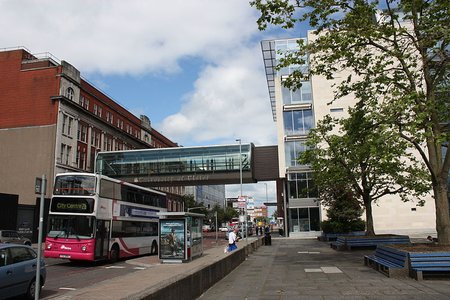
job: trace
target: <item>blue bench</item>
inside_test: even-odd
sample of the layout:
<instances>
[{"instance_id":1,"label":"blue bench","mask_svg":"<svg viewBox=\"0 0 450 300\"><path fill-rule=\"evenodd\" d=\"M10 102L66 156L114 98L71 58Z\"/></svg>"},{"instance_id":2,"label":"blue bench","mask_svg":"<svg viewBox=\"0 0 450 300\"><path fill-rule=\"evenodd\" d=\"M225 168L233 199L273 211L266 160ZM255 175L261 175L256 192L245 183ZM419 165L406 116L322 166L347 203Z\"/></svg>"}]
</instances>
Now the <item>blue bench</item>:
<instances>
[{"instance_id":1,"label":"blue bench","mask_svg":"<svg viewBox=\"0 0 450 300\"><path fill-rule=\"evenodd\" d=\"M409 264L410 276L418 280L423 280L423 272L432 273L435 275L450 275L450 252L423 253L409 252Z\"/></svg>"},{"instance_id":2,"label":"blue bench","mask_svg":"<svg viewBox=\"0 0 450 300\"><path fill-rule=\"evenodd\" d=\"M343 233L324 233L316 238L320 241L324 241L329 242L336 241L338 236L361 236L365 235L365 231L353 231L355 232Z\"/></svg>"},{"instance_id":3,"label":"blue bench","mask_svg":"<svg viewBox=\"0 0 450 300\"><path fill-rule=\"evenodd\" d=\"M386 244L410 244L411 242L409 236L401 235L392 235L388 236L381 236L365 237L359 238L355 236L338 236L336 242L330 243L331 247L337 250L350 250L353 248L374 248L379 245Z\"/></svg>"},{"instance_id":4,"label":"blue bench","mask_svg":"<svg viewBox=\"0 0 450 300\"><path fill-rule=\"evenodd\" d=\"M407 276L407 252L401 251L394 248L382 246L378 246L373 254L364 256L364 261L365 265L371 267L380 272L390 277L397 276Z\"/></svg>"}]
</instances>

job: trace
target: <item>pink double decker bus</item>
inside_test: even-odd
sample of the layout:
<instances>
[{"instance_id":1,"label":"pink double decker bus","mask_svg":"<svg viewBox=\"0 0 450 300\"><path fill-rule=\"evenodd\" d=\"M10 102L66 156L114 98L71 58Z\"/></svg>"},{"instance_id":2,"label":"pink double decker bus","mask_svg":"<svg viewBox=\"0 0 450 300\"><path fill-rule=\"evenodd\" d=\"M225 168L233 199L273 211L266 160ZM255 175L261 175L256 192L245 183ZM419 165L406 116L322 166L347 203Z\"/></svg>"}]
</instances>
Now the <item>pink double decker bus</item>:
<instances>
[{"instance_id":1,"label":"pink double decker bus","mask_svg":"<svg viewBox=\"0 0 450 300\"><path fill-rule=\"evenodd\" d=\"M48 258L63 258L73 260L95 261L108 259L115 262L120 258L148 254L157 254L158 248L158 212L167 211L167 203L166 194L155 190L142 187L97 174L87 173L63 173L56 175L54 189L49 212L48 230L45 242L44 256Z\"/></svg>"}]
</instances>

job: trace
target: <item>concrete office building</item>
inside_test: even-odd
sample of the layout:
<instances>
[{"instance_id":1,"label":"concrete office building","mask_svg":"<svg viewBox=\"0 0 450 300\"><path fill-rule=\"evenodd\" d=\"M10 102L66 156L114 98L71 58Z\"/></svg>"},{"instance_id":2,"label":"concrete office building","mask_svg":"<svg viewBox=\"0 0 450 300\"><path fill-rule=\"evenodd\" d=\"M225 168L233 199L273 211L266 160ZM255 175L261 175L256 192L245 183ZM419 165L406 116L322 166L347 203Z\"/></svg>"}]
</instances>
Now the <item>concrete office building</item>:
<instances>
[{"instance_id":1,"label":"concrete office building","mask_svg":"<svg viewBox=\"0 0 450 300\"><path fill-rule=\"evenodd\" d=\"M224 208L226 199L225 194L225 185L200 185L198 186L190 186L186 187L185 193L188 194L193 195L195 200L196 201L204 204L207 209L212 209L215 205L219 205L220 207Z\"/></svg>"},{"instance_id":2,"label":"concrete office building","mask_svg":"<svg viewBox=\"0 0 450 300\"><path fill-rule=\"evenodd\" d=\"M296 69L307 71L308 64L292 66L276 71L275 67L284 52L298 48L297 39L266 40L261 43L271 106L277 129L278 141L279 176L283 181L282 213L278 215L286 221L290 236L316 236L320 234L320 222L326 218L326 209L318 201L318 190L313 180L311 169L306 165L300 165L297 160L298 154L305 150L305 142L310 129L327 114L338 118L347 116L347 108L355 105L356 100L350 96L330 104L333 97L332 84L337 83L318 76L311 77L309 81L302 82L301 90L292 91L282 86L281 81ZM435 233L435 206L431 194L426 200L425 206L419 208L414 201L403 203L398 196L386 196L373 205L374 224L376 233ZM305 43L314 38L312 32L308 32L308 37L303 39ZM337 74L336 78L345 78L345 74Z\"/></svg>"},{"instance_id":3,"label":"concrete office building","mask_svg":"<svg viewBox=\"0 0 450 300\"><path fill-rule=\"evenodd\" d=\"M39 195L35 195L35 179L45 174L48 180L46 187L45 202L47 211L52 190L54 175L63 172L93 172L95 157L98 152L150 148L173 147L179 146L153 128L148 117L144 116L137 117L80 76L80 71L67 62L58 60L50 54L34 55L25 48L0 50L0 151L0 178L0 229L18 229L22 233L35 239L37 235L39 204ZM176 196L184 193L184 187L167 187L163 189L175 196L168 202L169 210L178 210L182 208L180 203L176 201Z\"/></svg>"}]
</instances>

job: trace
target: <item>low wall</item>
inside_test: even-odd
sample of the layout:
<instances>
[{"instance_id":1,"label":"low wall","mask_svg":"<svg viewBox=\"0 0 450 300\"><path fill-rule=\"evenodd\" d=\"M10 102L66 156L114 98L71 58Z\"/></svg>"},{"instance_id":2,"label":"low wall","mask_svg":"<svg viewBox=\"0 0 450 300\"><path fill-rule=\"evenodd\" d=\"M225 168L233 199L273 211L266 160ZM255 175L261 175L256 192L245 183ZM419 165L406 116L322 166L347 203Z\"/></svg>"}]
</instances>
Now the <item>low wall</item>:
<instances>
[{"instance_id":1,"label":"low wall","mask_svg":"<svg viewBox=\"0 0 450 300\"><path fill-rule=\"evenodd\" d=\"M149 299L153 300L158 299L172 299L176 300L181 299L196 299L208 289L227 275L244 261L248 255L252 253L263 244L263 238L258 238L247 245L234 251L230 254L224 254L223 258L188 275L164 287L153 293L142 298L143 299Z\"/></svg>"}]
</instances>

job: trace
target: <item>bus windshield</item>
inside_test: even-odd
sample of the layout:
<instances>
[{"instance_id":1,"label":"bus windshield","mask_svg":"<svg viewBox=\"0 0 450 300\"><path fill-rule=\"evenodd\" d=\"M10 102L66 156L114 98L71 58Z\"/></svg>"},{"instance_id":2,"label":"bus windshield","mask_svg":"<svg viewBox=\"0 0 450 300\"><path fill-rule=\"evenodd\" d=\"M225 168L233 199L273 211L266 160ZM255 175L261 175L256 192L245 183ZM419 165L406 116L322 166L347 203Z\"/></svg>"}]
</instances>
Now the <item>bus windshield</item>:
<instances>
[{"instance_id":1,"label":"bus windshield","mask_svg":"<svg viewBox=\"0 0 450 300\"><path fill-rule=\"evenodd\" d=\"M79 240L84 239L89 239L94 237L94 224L95 218L90 216L64 216L51 215L49 218L49 229L47 237L58 239L56 238L75 238Z\"/></svg>"},{"instance_id":2,"label":"bus windshield","mask_svg":"<svg viewBox=\"0 0 450 300\"><path fill-rule=\"evenodd\" d=\"M66 175L61 176L57 176L55 182L54 195L95 195L95 182L96 178L94 176Z\"/></svg>"}]
</instances>

